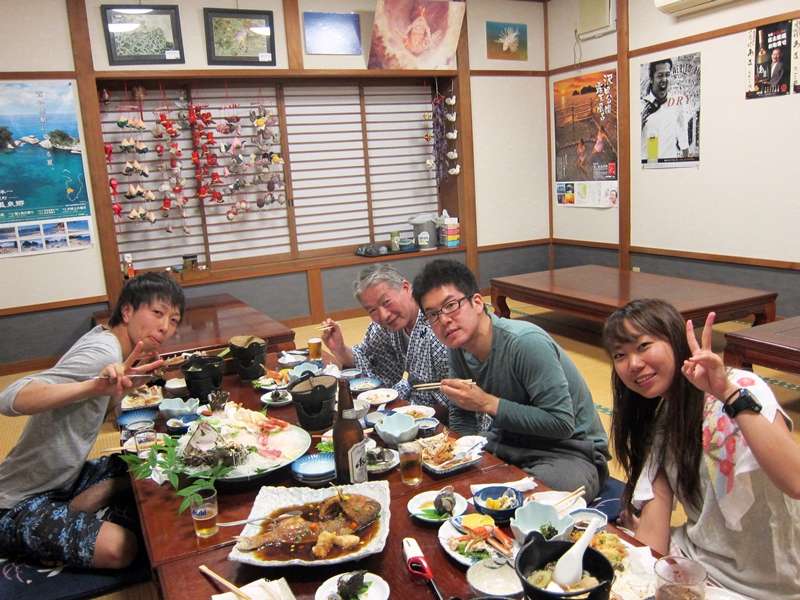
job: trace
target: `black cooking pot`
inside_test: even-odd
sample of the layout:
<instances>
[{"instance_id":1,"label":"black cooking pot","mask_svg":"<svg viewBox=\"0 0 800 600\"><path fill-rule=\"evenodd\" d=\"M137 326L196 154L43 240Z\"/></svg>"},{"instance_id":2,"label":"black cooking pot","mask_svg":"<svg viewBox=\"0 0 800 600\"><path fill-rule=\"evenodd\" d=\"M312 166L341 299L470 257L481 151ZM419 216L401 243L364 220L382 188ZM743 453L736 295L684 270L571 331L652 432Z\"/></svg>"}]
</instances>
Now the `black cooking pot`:
<instances>
[{"instance_id":1,"label":"black cooking pot","mask_svg":"<svg viewBox=\"0 0 800 600\"><path fill-rule=\"evenodd\" d=\"M253 336L242 336L232 337L229 342L229 346L237 373L242 381L249 381L257 379L265 373L263 365L266 361L266 357L268 342L261 338Z\"/></svg>"},{"instance_id":2,"label":"black cooking pot","mask_svg":"<svg viewBox=\"0 0 800 600\"><path fill-rule=\"evenodd\" d=\"M310 372L306 372L301 377L290 384L287 388L291 395L298 417L299 425L307 431L313 432L325 430L333 426L334 409L338 381L336 377L329 375L314 376Z\"/></svg>"},{"instance_id":3,"label":"black cooking pot","mask_svg":"<svg viewBox=\"0 0 800 600\"><path fill-rule=\"evenodd\" d=\"M600 584L592 588L566 593L549 592L530 583L526 578L534 572L545 568L548 563L556 561L573 546L574 542L560 541L546 541L540 532L534 530L526 536L524 545L516 556L515 563L516 572L522 583L524 592L529 600L553 600L583 597L593 600L609 600L610 591L615 575L613 567L610 562L603 554L591 547L586 548L583 558L583 570L599 580Z\"/></svg>"},{"instance_id":4,"label":"black cooking pot","mask_svg":"<svg viewBox=\"0 0 800 600\"><path fill-rule=\"evenodd\" d=\"M193 355L185 362L180 367L188 388L191 397L196 397L203 403L207 402L209 393L220 390L223 376L222 367L223 363L223 359L217 356L207 356Z\"/></svg>"}]
</instances>

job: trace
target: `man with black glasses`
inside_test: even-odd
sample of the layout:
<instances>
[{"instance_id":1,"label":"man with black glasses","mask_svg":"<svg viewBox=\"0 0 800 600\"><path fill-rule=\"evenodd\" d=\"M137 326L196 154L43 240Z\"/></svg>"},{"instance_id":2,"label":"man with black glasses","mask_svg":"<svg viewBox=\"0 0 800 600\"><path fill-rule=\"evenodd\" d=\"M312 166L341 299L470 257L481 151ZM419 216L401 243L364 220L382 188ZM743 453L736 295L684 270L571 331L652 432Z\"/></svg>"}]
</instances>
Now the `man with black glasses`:
<instances>
[{"instance_id":1,"label":"man with black glasses","mask_svg":"<svg viewBox=\"0 0 800 600\"><path fill-rule=\"evenodd\" d=\"M582 485L586 487L585 497L590 501L598 494L608 475L608 440L587 385L571 359L543 329L524 321L498 318L487 310L474 275L465 265L452 260L435 260L425 266L413 285L414 298L438 339L449 348L450 379L443 380L440 390L455 404L450 411L450 427L460 434L474 434L477 430L476 413L482 412L494 417L494 428L486 434L489 441L485 448L502 459L518 466L556 490L574 490Z\"/></svg>"}]
</instances>

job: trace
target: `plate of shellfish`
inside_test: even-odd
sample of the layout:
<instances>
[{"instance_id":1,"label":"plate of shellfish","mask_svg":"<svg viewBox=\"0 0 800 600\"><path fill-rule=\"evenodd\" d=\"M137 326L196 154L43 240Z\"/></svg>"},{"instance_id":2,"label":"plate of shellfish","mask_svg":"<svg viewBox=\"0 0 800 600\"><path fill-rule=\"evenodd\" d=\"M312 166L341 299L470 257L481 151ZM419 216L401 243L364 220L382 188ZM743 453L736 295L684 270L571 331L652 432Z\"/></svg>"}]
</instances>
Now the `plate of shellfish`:
<instances>
[{"instance_id":1,"label":"plate of shellfish","mask_svg":"<svg viewBox=\"0 0 800 600\"><path fill-rule=\"evenodd\" d=\"M407 506L409 513L423 521L432 522L438 522L462 515L467 509L467 500L459 494L453 492L452 486L447 486L443 490L423 492L415 496L408 502Z\"/></svg>"},{"instance_id":2,"label":"plate of shellfish","mask_svg":"<svg viewBox=\"0 0 800 600\"><path fill-rule=\"evenodd\" d=\"M249 518L268 517L272 519L246 525L229 555L230 560L258 566L328 565L354 561L382 551L389 533L390 511L390 497L388 481L369 481L359 484L338 486L333 488L262 487L255 501ZM282 514L297 511L301 513L279 519Z\"/></svg>"},{"instance_id":3,"label":"plate of shellfish","mask_svg":"<svg viewBox=\"0 0 800 600\"><path fill-rule=\"evenodd\" d=\"M377 575L361 570L334 576L323 583L315 594L315 600L328 600L332 598L342 598L362 600L388 600L390 591L388 583Z\"/></svg>"}]
</instances>

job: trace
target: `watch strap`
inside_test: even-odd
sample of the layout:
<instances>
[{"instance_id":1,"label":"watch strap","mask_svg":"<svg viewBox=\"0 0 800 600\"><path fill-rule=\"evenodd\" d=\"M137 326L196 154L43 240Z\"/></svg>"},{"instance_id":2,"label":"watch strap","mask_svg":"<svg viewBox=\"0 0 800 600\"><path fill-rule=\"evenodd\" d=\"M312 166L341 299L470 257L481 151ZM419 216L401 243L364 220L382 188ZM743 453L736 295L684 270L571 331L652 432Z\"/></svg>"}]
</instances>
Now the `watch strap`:
<instances>
[{"instance_id":1,"label":"watch strap","mask_svg":"<svg viewBox=\"0 0 800 600\"><path fill-rule=\"evenodd\" d=\"M761 404L756 399L754 395L749 392L749 390L743 388L738 391L738 396L735 400L730 401L723 405L723 410L731 419L735 419L740 413L746 410L751 410L757 413L761 412L762 408Z\"/></svg>"}]
</instances>

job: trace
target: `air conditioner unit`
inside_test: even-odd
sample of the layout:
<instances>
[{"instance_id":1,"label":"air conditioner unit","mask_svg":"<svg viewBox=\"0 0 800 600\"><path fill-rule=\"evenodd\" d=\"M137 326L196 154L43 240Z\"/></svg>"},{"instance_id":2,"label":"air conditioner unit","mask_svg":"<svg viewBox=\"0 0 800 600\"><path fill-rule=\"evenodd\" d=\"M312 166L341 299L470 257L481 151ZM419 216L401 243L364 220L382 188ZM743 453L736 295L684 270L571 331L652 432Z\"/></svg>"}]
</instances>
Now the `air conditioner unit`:
<instances>
[{"instance_id":1,"label":"air conditioner unit","mask_svg":"<svg viewBox=\"0 0 800 600\"><path fill-rule=\"evenodd\" d=\"M685 14L715 7L734 1L732 0L654 0L655 5L658 10L667 14L679 16Z\"/></svg>"}]
</instances>

